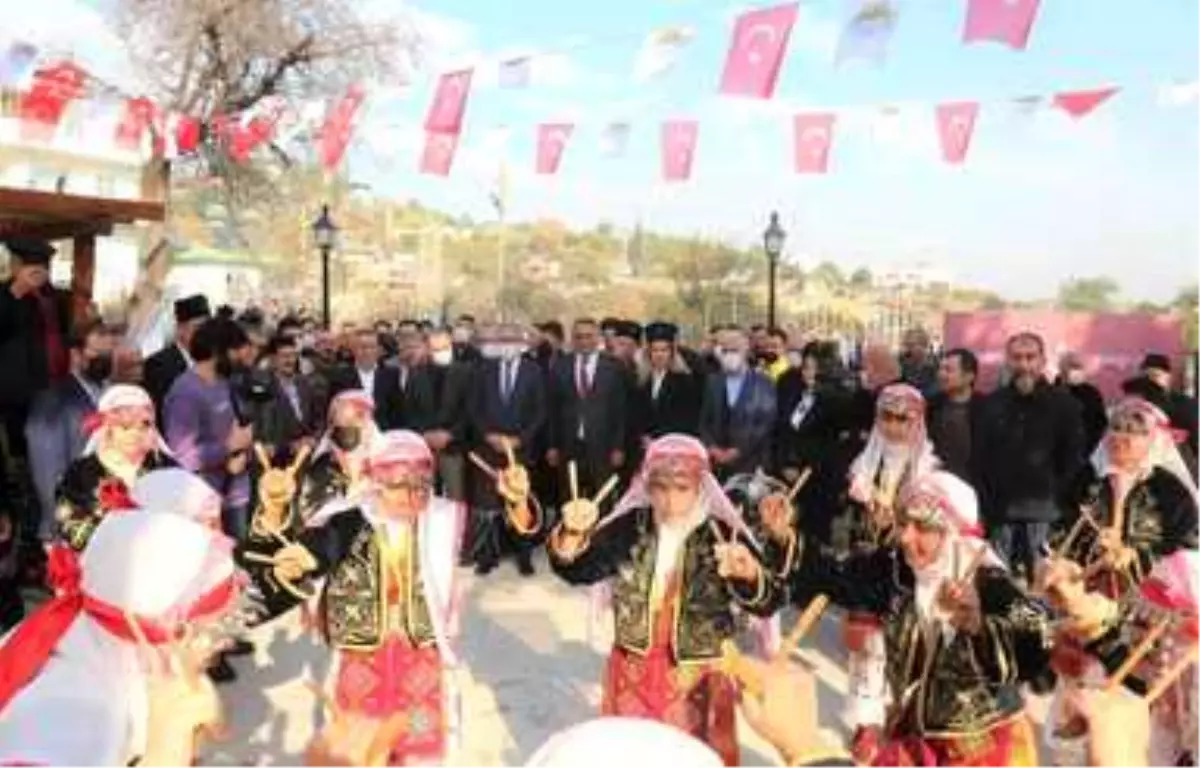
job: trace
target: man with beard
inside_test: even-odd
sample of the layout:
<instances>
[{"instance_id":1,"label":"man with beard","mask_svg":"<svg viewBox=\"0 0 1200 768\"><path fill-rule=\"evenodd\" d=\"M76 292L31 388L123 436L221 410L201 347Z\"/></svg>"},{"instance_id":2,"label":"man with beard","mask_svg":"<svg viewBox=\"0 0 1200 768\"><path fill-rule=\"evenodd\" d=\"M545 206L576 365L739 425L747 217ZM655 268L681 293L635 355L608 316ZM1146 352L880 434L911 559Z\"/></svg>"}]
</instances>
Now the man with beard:
<instances>
[{"instance_id":1,"label":"man with beard","mask_svg":"<svg viewBox=\"0 0 1200 768\"><path fill-rule=\"evenodd\" d=\"M1014 571L1023 567L1026 579L1031 579L1052 525L1059 520L1070 500L1084 464L1082 422L1078 403L1065 390L1051 385L1045 378L1045 349L1042 337L1028 331L1011 336L1006 346L1007 364L1012 373L1010 384L991 393L985 408L980 439L981 496L985 522L991 527L998 549Z\"/></svg>"},{"instance_id":2,"label":"man with beard","mask_svg":"<svg viewBox=\"0 0 1200 768\"><path fill-rule=\"evenodd\" d=\"M903 346L900 358L901 376L903 381L915 387L928 399L937 391L938 375L938 366L936 360L930 355L930 341L928 333L920 328L913 328L904 333Z\"/></svg>"},{"instance_id":3,"label":"man with beard","mask_svg":"<svg viewBox=\"0 0 1200 768\"><path fill-rule=\"evenodd\" d=\"M937 394L930 398L927 414L928 433L933 447L944 468L969 483L978 485L978 470L975 459L977 453L985 397L975 389L979 361L969 349L957 348L946 352L939 368Z\"/></svg>"}]
</instances>

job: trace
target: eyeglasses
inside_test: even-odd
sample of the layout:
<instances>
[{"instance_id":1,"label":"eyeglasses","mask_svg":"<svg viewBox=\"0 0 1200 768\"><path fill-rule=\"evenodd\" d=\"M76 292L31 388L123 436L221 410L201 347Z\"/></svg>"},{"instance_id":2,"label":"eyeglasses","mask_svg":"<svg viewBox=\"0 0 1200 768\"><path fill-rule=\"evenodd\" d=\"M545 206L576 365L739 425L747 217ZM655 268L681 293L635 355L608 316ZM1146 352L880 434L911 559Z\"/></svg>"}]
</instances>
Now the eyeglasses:
<instances>
[{"instance_id":1,"label":"eyeglasses","mask_svg":"<svg viewBox=\"0 0 1200 768\"><path fill-rule=\"evenodd\" d=\"M906 413L899 413L884 411L879 414L879 420L886 423L907 424L910 420L910 416Z\"/></svg>"}]
</instances>

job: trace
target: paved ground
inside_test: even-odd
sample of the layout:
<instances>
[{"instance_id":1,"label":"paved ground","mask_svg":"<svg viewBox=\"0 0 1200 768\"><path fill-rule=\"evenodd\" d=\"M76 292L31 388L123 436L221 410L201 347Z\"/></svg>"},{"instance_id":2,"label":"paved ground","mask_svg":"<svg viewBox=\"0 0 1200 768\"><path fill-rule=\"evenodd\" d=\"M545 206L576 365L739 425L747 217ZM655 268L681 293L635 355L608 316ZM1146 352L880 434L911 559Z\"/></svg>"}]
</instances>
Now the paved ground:
<instances>
[{"instance_id":1,"label":"paved ground","mask_svg":"<svg viewBox=\"0 0 1200 768\"><path fill-rule=\"evenodd\" d=\"M465 736L463 748L452 762L461 765L520 765L553 732L593 716L597 712L602 656L587 643L587 591L570 589L554 578L543 565L534 579L519 579L508 565L482 580L463 570L467 594L461 646L468 666L462 678ZM324 680L328 669L328 652L303 630L294 616L259 629L257 655L234 661L241 676L236 684L222 689L232 728L231 738L210 747L201 764L232 765L297 765L321 715L307 682ZM802 651L818 670L821 724L832 735L846 735L840 717L847 684L837 622L829 616ZM740 727L745 765L778 764L775 754L744 727ZM785 616L785 628L793 620Z\"/></svg>"}]
</instances>

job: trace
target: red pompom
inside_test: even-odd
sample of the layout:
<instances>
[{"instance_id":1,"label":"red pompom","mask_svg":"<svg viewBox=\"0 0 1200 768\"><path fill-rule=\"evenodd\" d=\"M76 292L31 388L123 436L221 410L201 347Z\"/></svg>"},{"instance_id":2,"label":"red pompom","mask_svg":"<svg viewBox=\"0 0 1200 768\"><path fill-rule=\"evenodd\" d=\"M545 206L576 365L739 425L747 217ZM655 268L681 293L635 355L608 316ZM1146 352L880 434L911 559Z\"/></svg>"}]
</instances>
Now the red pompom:
<instances>
[{"instance_id":1,"label":"red pompom","mask_svg":"<svg viewBox=\"0 0 1200 768\"><path fill-rule=\"evenodd\" d=\"M48 585L55 594L60 596L77 594L80 589L82 574L78 553L63 543L55 543L49 547L47 565L47 577Z\"/></svg>"},{"instance_id":2,"label":"red pompom","mask_svg":"<svg viewBox=\"0 0 1200 768\"><path fill-rule=\"evenodd\" d=\"M116 478L108 478L100 483L97 493L97 501L99 509L104 512L109 512L117 510L123 510L136 509L138 505L132 498L124 482Z\"/></svg>"}]
</instances>

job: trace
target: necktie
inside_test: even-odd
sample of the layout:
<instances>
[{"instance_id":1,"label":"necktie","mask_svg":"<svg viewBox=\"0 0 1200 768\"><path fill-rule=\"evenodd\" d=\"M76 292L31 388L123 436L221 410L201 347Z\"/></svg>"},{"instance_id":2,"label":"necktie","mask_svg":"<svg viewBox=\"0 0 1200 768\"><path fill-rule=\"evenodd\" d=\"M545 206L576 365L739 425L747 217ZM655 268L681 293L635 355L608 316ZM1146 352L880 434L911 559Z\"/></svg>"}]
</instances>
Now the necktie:
<instances>
[{"instance_id":1,"label":"necktie","mask_svg":"<svg viewBox=\"0 0 1200 768\"><path fill-rule=\"evenodd\" d=\"M501 373L502 397L507 402L511 397L514 387L515 371L516 365L515 361L506 360L501 363Z\"/></svg>"}]
</instances>

